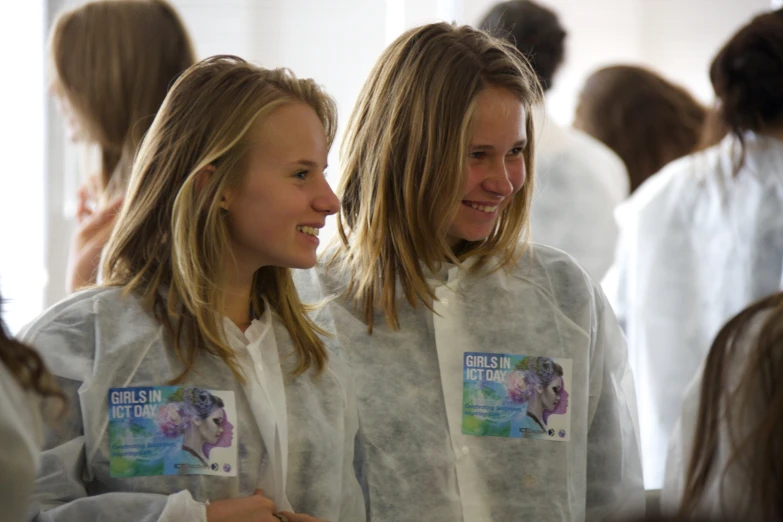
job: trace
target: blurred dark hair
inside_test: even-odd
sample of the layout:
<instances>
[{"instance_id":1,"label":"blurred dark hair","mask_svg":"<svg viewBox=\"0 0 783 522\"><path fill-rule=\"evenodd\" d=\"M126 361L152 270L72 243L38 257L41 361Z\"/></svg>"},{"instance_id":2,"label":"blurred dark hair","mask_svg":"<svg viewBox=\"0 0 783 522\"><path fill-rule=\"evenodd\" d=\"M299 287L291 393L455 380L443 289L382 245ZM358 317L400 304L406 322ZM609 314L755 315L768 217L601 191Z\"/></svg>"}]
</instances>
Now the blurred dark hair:
<instances>
[{"instance_id":1,"label":"blurred dark hair","mask_svg":"<svg viewBox=\"0 0 783 522\"><path fill-rule=\"evenodd\" d=\"M596 71L587 79L580 96L574 126L604 143L618 154L625 163L630 179L631 192L669 162L693 152L699 146L707 111L687 90L672 83L655 73L645 68L624 65L607 67Z\"/></svg>"},{"instance_id":2,"label":"blurred dark hair","mask_svg":"<svg viewBox=\"0 0 783 522\"><path fill-rule=\"evenodd\" d=\"M710 79L718 101L716 111L727 131L735 135L742 145L742 152L735 166L738 170L744 162L744 146L743 133L747 131L762 132L769 127L783 123L783 8L756 17L738 31L717 54L710 67Z\"/></svg>"},{"instance_id":3,"label":"blurred dark hair","mask_svg":"<svg viewBox=\"0 0 783 522\"><path fill-rule=\"evenodd\" d=\"M505 39L514 45L524 54L531 64L544 90L551 88L553 77L564 57L564 44L566 33L554 12L529 0L513 0L496 4L483 18L479 25L481 29L497 37Z\"/></svg>"},{"instance_id":4,"label":"blurred dark hair","mask_svg":"<svg viewBox=\"0 0 783 522\"><path fill-rule=\"evenodd\" d=\"M0 316L0 363L6 366L10 373L18 382L24 390L31 390L46 399L56 399L62 408L67 400L56 384L54 378L46 368L40 356L35 350L16 340L11 336L3 319ZM0 295L0 305L2 305L2 299Z\"/></svg>"}]
</instances>

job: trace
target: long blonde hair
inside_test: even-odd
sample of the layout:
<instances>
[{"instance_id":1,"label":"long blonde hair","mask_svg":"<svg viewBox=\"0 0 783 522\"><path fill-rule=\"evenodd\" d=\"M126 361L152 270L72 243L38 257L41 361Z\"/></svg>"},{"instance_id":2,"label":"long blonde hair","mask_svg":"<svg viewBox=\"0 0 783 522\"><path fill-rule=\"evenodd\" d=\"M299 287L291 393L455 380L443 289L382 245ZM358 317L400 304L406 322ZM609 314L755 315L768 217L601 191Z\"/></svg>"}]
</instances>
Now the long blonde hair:
<instances>
[{"instance_id":1,"label":"long blonde hair","mask_svg":"<svg viewBox=\"0 0 783 522\"><path fill-rule=\"evenodd\" d=\"M186 29L173 7L162 0L97 0L61 13L54 22L49 43L54 91L67 100L88 140L101 148L100 185L106 199L124 194L135 153L166 94L176 77L195 62L195 53Z\"/></svg>"},{"instance_id":2,"label":"long blonde hair","mask_svg":"<svg viewBox=\"0 0 783 522\"><path fill-rule=\"evenodd\" d=\"M106 248L103 266L104 284L122 286L127 294L132 292L142 296L172 336L175 351L186 367L175 383L191 369L199 352L206 352L221 357L242 380L233 350L224 342L220 320L223 293L220 280L231 257L230 235L219 195L238 188L246 177L249 131L276 109L290 103L304 103L313 108L323 124L329 146L333 141L336 123L335 103L311 80L297 79L286 69L268 70L254 66L237 57L216 56L193 65L172 87L141 146L132 174L127 196L113 234ZM308 317L295 289L290 268L267 266L255 272L249 306L257 317L264 311L264 300L279 315L292 337L298 362L295 374L305 371L313 364L321 371L327 358L325 349L316 332L321 332ZM214 169L209 176L202 176L204 169Z\"/></svg>"},{"instance_id":3,"label":"long blonde hair","mask_svg":"<svg viewBox=\"0 0 783 522\"><path fill-rule=\"evenodd\" d=\"M490 85L508 90L528 109L543 99L540 83L522 54L514 46L469 27L437 23L415 28L403 34L384 51L365 84L351 117L342 150L343 172L338 192L342 200L337 226L345 255L343 267L350 271L351 284L347 290L364 313L371 333L375 307L384 309L388 326L398 329L396 285L399 279L404 296L413 307L420 301L430 308L435 296L425 277L425 269L436 273L438 263L448 260L456 263L475 257L474 270L478 270L493 258L499 259L496 268L508 266L518 260L523 229L527 229L533 182L534 133L532 119L528 110L527 130L528 144L523 155L528 177L524 187L502 213L493 232L486 240L464 244L456 254L448 245L445 238L463 196L467 161L477 96Z\"/></svg>"}]
</instances>

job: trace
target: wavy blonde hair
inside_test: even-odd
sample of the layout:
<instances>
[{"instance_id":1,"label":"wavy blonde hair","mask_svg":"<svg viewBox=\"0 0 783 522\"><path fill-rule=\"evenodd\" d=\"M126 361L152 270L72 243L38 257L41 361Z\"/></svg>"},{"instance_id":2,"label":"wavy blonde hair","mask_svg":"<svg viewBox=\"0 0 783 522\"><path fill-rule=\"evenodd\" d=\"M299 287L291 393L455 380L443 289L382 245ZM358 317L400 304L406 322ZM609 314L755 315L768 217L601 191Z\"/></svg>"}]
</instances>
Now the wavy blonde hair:
<instances>
[{"instance_id":1,"label":"wavy blonde hair","mask_svg":"<svg viewBox=\"0 0 783 522\"><path fill-rule=\"evenodd\" d=\"M67 100L89 141L96 143L100 149L101 163L99 177L104 199L124 194L134 156L170 86L180 73L195 63L195 53L186 29L173 7L163 0L97 0L61 13L54 22L49 41L53 91Z\"/></svg>"},{"instance_id":2,"label":"wavy blonde hair","mask_svg":"<svg viewBox=\"0 0 783 522\"><path fill-rule=\"evenodd\" d=\"M342 268L351 272L348 293L362 310L371 333L375 308L383 308L389 326L398 330L396 286L398 280L405 298L414 308L420 301L430 308L435 294L425 278L425 269L435 273L441 261L461 262L469 258L477 259L471 270L480 270L491 258L499 260L494 269L513 265L521 254L520 237L530 227L528 218L532 194L534 137L532 119L528 110L527 129L528 143L523 155L528 178L524 186L502 213L492 234L483 241L465 243L455 252L447 245L446 234L457 212L463 195L469 148L478 94L490 87L506 88L528 109L543 99L541 87L525 57L512 45L469 27L438 23L417 27L403 34L384 51L365 84L349 122L347 134L343 142L343 172L338 192L343 202L337 218L343 256Z\"/></svg>"},{"instance_id":3,"label":"wavy blonde hair","mask_svg":"<svg viewBox=\"0 0 783 522\"><path fill-rule=\"evenodd\" d=\"M324 126L328 144L333 142L336 124L336 109L333 101L310 79L297 79L286 69L269 70L254 66L237 57L217 55L189 68L171 89L140 148L133 170L127 196L103 259L104 285L123 286L126 293L140 294L172 336L175 351L186 368L173 382L178 382L190 371L200 351L221 357L239 378L243 378L234 353L222 337L222 275L231 258L230 232L218 196L239 187L246 177L250 130L277 108L292 103L303 103L313 108ZM289 267L264 266L255 273L249 306L256 317L263 313L265 300L281 318L292 338L298 360L295 375L304 372L313 364L322 371L327 358L325 348L317 333L322 333L308 317L295 289ZM209 177L201 175L205 169L214 169Z\"/></svg>"}]
</instances>

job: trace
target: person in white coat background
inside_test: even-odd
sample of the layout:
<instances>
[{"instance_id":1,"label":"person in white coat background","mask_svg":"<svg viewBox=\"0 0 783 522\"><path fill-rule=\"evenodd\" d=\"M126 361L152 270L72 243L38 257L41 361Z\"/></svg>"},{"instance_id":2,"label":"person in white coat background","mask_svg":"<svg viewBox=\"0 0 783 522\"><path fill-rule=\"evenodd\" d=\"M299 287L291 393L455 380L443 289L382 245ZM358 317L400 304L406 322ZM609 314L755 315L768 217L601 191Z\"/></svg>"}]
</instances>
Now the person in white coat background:
<instances>
[{"instance_id":1,"label":"person in white coat background","mask_svg":"<svg viewBox=\"0 0 783 522\"><path fill-rule=\"evenodd\" d=\"M297 287L307 303L333 297L315 316L323 327L335 333L343 355L354 371L359 405L361 451L356 465L368 487L369 514L372 521L426 520L436 522L520 520L555 521L603 520L644 510L633 385L622 334L597 282L567 254L524 241L534 184L535 131L530 111L543 97L535 75L516 48L473 28L440 23L418 27L403 34L384 51L366 82L350 120L342 152L341 207L337 222L342 241L323 252L317 271L297 272Z\"/></svg>"},{"instance_id":2,"label":"person in white coat background","mask_svg":"<svg viewBox=\"0 0 783 522\"><path fill-rule=\"evenodd\" d=\"M618 230L613 218L613 210L629 195L629 179L623 162L614 152L602 143L581 131L558 125L548 114L542 101L533 111L536 122L537 155L536 164L537 187L531 210L531 241L560 248L574 257L599 281L612 263ZM566 33L555 13L537 3L527 0L513 0L494 5L480 23L480 28L498 37L505 38L527 57L545 92L552 87L554 77L564 58Z\"/></svg>"},{"instance_id":3,"label":"person in white coat background","mask_svg":"<svg viewBox=\"0 0 783 522\"><path fill-rule=\"evenodd\" d=\"M65 405L65 397L57 387L51 375L35 350L11 337L4 322L0 317L0 439L2 446L0 453L0 503L3 520L9 522L21 522L27 519L27 508L40 458L40 452L43 441L43 413L48 411L51 417L45 420L55 422L55 411L46 407L53 400L61 414Z\"/></svg>"},{"instance_id":4,"label":"person in white coat background","mask_svg":"<svg viewBox=\"0 0 783 522\"><path fill-rule=\"evenodd\" d=\"M730 133L716 146L677 160L646 181L616 213L621 232L615 265L604 281L604 288L628 338L630 358L636 380L639 403L646 488L658 489L663 482L667 442L680 411L685 390L705 358L712 339L726 320L752 302L779 290L783 273L783 88L783 12L761 16L739 31L719 52L710 66L710 76L718 102L716 113Z\"/></svg>"},{"instance_id":5,"label":"person in white coat background","mask_svg":"<svg viewBox=\"0 0 783 522\"><path fill-rule=\"evenodd\" d=\"M311 80L298 80L286 69L265 70L231 56L217 56L190 67L172 87L141 146L132 173L129 190L105 255L101 285L78 293L53 306L26 328L22 338L39 349L72 405L61 429L48 430L31 507L36 520L79 520L231 522L303 522L321 520L354 522L364 520L366 506L353 468L354 442L358 428L354 390L346 366L328 351L295 292L290 268L310 268L316 263L317 234L327 216L336 213L339 203L323 175L336 126L334 102Z\"/></svg>"}]
</instances>

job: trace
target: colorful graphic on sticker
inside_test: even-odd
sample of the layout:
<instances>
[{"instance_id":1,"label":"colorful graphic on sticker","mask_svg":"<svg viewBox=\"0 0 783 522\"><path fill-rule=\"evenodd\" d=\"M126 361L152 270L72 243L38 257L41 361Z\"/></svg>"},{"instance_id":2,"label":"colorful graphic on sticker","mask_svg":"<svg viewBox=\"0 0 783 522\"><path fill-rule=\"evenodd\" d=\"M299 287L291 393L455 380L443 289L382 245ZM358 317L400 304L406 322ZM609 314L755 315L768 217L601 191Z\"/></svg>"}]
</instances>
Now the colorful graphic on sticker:
<instances>
[{"instance_id":1,"label":"colorful graphic on sticker","mask_svg":"<svg viewBox=\"0 0 783 522\"><path fill-rule=\"evenodd\" d=\"M572 366L570 359L493 353L465 352L463 360L463 398L462 431L466 435L537 439L566 442L570 440L570 411L568 405L568 392L571 388Z\"/></svg>"},{"instance_id":2,"label":"colorful graphic on sticker","mask_svg":"<svg viewBox=\"0 0 783 522\"><path fill-rule=\"evenodd\" d=\"M114 478L167 475L203 475L236 476L238 442L233 426L237 419L234 392L209 390L195 387L159 386L155 387L116 388L109 389L109 422L110 476Z\"/></svg>"}]
</instances>

